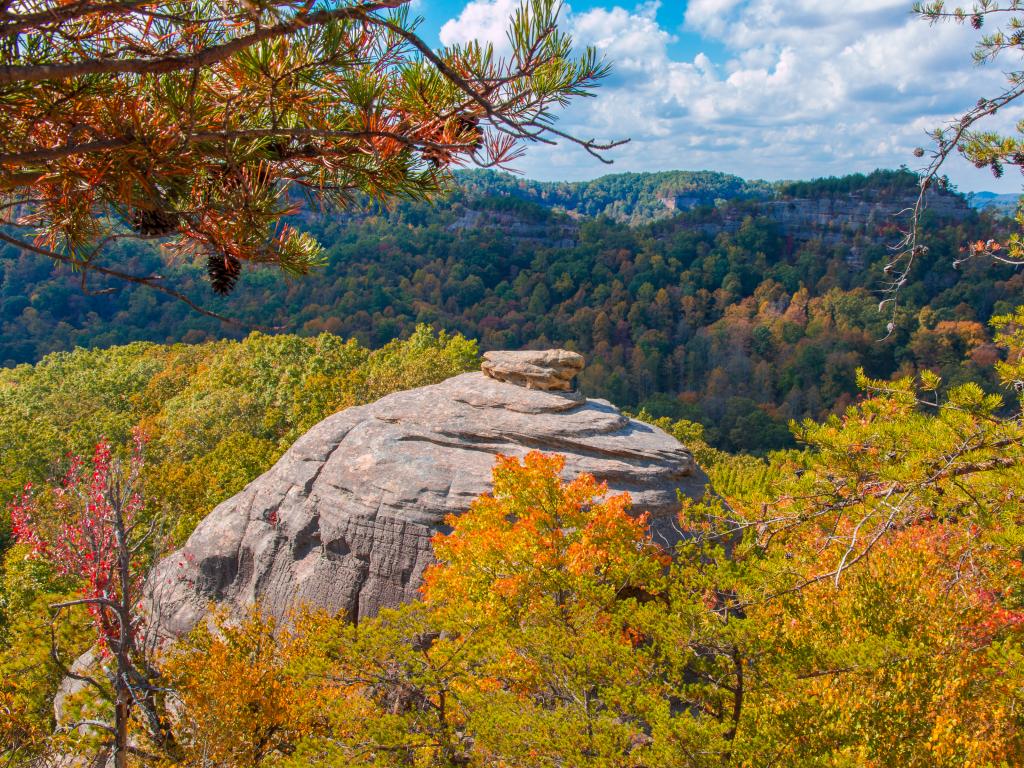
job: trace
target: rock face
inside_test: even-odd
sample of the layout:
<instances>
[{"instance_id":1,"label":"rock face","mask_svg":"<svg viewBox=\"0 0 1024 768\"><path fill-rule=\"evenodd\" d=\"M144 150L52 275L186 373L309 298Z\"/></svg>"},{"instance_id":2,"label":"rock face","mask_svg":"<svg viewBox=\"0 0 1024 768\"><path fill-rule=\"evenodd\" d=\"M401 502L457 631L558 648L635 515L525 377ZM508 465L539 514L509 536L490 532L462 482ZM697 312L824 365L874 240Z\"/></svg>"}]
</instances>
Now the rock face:
<instances>
[{"instance_id":1,"label":"rock face","mask_svg":"<svg viewBox=\"0 0 1024 768\"><path fill-rule=\"evenodd\" d=\"M572 380L584 369L584 358L580 354L565 350L545 350L541 351L493 351L484 353L481 369L484 374L490 378L534 389L550 391L572 391Z\"/></svg>"},{"instance_id":2,"label":"rock face","mask_svg":"<svg viewBox=\"0 0 1024 768\"><path fill-rule=\"evenodd\" d=\"M531 389L470 372L429 387L393 394L370 405L350 408L326 419L297 441L274 467L235 496L217 507L199 526L182 549L160 562L149 585L152 624L164 638L181 636L205 616L213 602L237 611L257 601L266 612L280 616L299 604L310 604L358 618L415 598L425 568L432 562L430 536L444 528L444 516L465 511L476 496L488 491L496 454L521 456L532 450L565 454L567 478L586 471L609 483L611 490L631 492L635 510L651 512L653 535L667 544L679 539L677 488L692 498L703 495L706 479L686 448L661 430L627 418L607 401L586 399L579 394ZM573 368L572 356L563 356L565 369Z\"/></svg>"},{"instance_id":3,"label":"rock face","mask_svg":"<svg viewBox=\"0 0 1024 768\"><path fill-rule=\"evenodd\" d=\"M916 204L916 194L900 194L889 196L876 193L865 192L807 198L761 201L750 207L726 207L716 214L716 219L699 227L709 235L738 231L746 217L752 213L768 218L776 224L781 234L799 241L819 239L825 244L848 246L854 236L860 235L879 242L889 242L890 236L884 229L884 225L905 220L907 211ZM934 192L928 194L928 210L942 219L961 221L970 216L970 209L962 196L946 193Z\"/></svg>"}]
</instances>

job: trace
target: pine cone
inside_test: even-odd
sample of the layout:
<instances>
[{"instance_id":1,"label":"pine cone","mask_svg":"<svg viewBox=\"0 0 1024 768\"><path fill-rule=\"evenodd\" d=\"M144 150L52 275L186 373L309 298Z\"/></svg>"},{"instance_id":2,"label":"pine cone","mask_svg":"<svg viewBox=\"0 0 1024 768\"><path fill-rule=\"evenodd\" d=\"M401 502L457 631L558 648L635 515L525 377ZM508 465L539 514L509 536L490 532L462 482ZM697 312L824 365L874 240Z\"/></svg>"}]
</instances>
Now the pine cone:
<instances>
[{"instance_id":1,"label":"pine cone","mask_svg":"<svg viewBox=\"0 0 1024 768\"><path fill-rule=\"evenodd\" d=\"M235 287L239 279L241 271L241 265L239 260L231 255L221 254L213 254L208 257L207 264L207 270L212 287L215 293L224 296L230 294Z\"/></svg>"}]
</instances>

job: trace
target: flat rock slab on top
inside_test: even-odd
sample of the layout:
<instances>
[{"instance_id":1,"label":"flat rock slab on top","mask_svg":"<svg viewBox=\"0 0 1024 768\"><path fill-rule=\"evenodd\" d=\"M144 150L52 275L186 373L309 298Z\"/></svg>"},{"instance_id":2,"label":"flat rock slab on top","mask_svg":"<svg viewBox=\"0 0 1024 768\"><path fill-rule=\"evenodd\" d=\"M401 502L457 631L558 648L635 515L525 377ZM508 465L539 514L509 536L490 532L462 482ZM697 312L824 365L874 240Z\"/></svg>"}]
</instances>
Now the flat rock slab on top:
<instances>
[{"instance_id":1,"label":"flat rock slab on top","mask_svg":"<svg viewBox=\"0 0 1024 768\"><path fill-rule=\"evenodd\" d=\"M679 539L677 488L693 499L703 495L706 479L687 448L661 430L626 417L605 400L587 400L578 393L538 391L469 372L436 385L393 394L369 405L350 408L327 418L298 440L270 470L204 518L184 547L159 563L149 586L151 625L166 639L186 633L217 603L238 614L256 602L271 615L283 616L302 603L358 618L416 598L424 570L433 560L430 538L444 528L446 514L465 512L473 499L491 489L491 474L497 454L520 457L533 450L566 455L566 479L586 471L607 482L612 492L630 492L636 512L650 512L652 533L659 542L671 544Z\"/></svg>"},{"instance_id":2,"label":"flat rock slab on top","mask_svg":"<svg viewBox=\"0 0 1024 768\"><path fill-rule=\"evenodd\" d=\"M571 391L572 381L584 368L584 359L582 355L566 350L558 349L535 351L493 351L484 353L481 369L487 377L532 389L555 391Z\"/></svg>"}]
</instances>

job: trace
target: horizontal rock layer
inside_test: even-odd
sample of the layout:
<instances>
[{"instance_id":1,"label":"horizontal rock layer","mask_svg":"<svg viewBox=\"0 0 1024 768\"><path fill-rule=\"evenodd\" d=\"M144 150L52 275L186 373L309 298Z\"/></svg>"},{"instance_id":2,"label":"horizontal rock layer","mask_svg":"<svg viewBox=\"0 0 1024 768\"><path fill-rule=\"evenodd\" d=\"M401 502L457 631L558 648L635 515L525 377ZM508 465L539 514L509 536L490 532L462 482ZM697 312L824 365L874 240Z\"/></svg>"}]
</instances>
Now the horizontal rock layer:
<instances>
[{"instance_id":1,"label":"horizontal rock layer","mask_svg":"<svg viewBox=\"0 0 1024 768\"><path fill-rule=\"evenodd\" d=\"M521 456L532 450L566 455L566 478L588 471L614 490L631 492L635 510L651 512L654 537L667 544L679 540L677 488L695 499L703 494L706 479L685 447L657 428L627 418L605 400L587 400L579 394L528 389L471 372L428 387L392 394L370 405L350 408L324 420L295 443L272 469L214 510L197 528L184 547L159 564L149 585L152 624L164 638L188 632L216 602L236 611L256 602L277 617L304 603L357 618L415 598L425 568L432 562L430 538L444 527L445 515L465 511L476 496L488 491L496 454Z\"/></svg>"},{"instance_id":2,"label":"horizontal rock layer","mask_svg":"<svg viewBox=\"0 0 1024 768\"><path fill-rule=\"evenodd\" d=\"M490 378L523 386L531 389L572 391L572 380L584 369L584 357L578 353L562 349L534 351L490 351L484 353L481 367L482 373Z\"/></svg>"}]
</instances>

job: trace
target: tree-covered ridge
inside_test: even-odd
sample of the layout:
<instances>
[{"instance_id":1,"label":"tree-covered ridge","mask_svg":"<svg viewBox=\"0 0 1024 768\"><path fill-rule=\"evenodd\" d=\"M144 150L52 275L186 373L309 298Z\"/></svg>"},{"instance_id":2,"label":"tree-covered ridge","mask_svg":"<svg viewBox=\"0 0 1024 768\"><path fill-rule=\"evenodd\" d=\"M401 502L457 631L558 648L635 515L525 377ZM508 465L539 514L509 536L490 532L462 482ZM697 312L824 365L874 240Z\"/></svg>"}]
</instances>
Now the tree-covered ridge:
<instances>
[{"instance_id":1,"label":"tree-covered ridge","mask_svg":"<svg viewBox=\"0 0 1024 768\"><path fill-rule=\"evenodd\" d=\"M985 319L993 313L1008 311L1020 295L1022 275L978 259L955 270L963 245L990 234L994 223L962 205L951 218L935 210L925 228L930 250L916 264L912 280L903 288L895 333L888 335L877 292L898 222L857 208L842 228L834 225L842 209L817 210L815 202L843 198L807 198L811 212L802 225L791 226L788 202L747 200L692 210L652 224L633 226L603 218L574 221L537 201L513 196L472 197L467 191L445 206L412 205L315 222L318 238L329 245L327 266L313 278L289 283L264 270L245 273L233 298L213 306L263 326L281 322L303 337L332 332L374 348L409 334L422 322L478 339L483 349L559 346L580 350L590 361L582 382L589 395L705 423L712 443L733 450L762 450L789 444L788 418L819 417L840 409L856 394L854 371L859 365L880 379L928 368L942 372L948 381L991 381L982 368L993 354ZM73 276L54 277L45 261L7 252L0 284L0 358L9 363L35 360L48 352L79 346L109 346L143 339L162 343L210 340L237 333L172 301L138 289L105 296L86 296ZM857 206L868 205L870 189L902 184L900 171L852 178L844 188L865 190ZM167 270L168 279L202 291L202 271L180 262ZM135 250L130 259L142 270L160 267L156 252Z\"/></svg>"},{"instance_id":2,"label":"tree-covered ridge","mask_svg":"<svg viewBox=\"0 0 1024 768\"><path fill-rule=\"evenodd\" d=\"M801 181L788 181L779 183L775 189L778 196L784 199L857 194L867 194L882 198L906 195L917 196L920 180L918 175L905 168L895 170L878 169L868 174L857 173L838 177L830 177Z\"/></svg>"},{"instance_id":3,"label":"tree-covered ridge","mask_svg":"<svg viewBox=\"0 0 1024 768\"><path fill-rule=\"evenodd\" d=\"M578 216L591 217L606 216L615 220L636 224L671 216L677 206L684 209L700 205L715 205L716 201L770 198L773 192L772 184L761 181L748 181L733 175L710 171L679 171L609 174L590 181L572 182L542 182L520 178L508 173L482 170L456 172L456 181L467 197L509 196L528 200Z\"/></svg>"}]
</instances>

